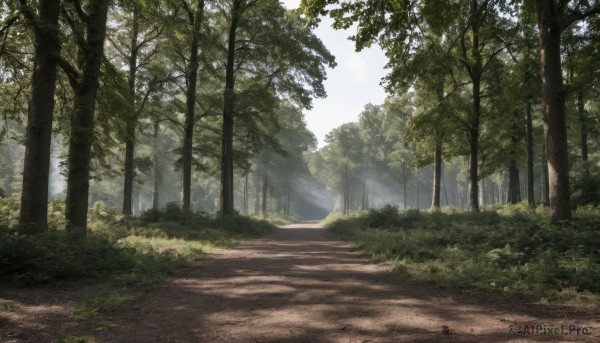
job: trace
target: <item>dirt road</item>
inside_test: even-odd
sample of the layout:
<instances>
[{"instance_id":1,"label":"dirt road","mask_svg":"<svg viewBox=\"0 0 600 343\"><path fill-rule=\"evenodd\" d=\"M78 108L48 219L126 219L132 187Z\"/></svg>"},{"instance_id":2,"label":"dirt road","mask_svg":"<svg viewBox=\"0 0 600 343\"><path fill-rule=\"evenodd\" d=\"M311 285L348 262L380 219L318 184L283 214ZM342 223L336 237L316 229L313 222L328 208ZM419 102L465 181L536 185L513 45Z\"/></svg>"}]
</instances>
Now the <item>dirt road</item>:
<instances>
[{"instance_id":1,"label":"dirt road","mask_svg":"<svg viewBox=\"0 0 600 343\"><path fill-rule=\"evenodd\" d=\"M123 313L112 319L121 323L120 328L106 332L99 338L111 342L465 342L600 341L600 325L585 314L559 307L549 308L517 303L492 303L478 297L440 291L436 288L407 282L386 274L384 267L370 263L316 224L299 224L288 226L265 238L248 242L235 249L219 251L210 259L199 263L141 299L136 313ZM540 325L548 329L572 324L588 328L590 335L511 335L508 327L514 322L521 325L522 332L527 329L525 325Z\"/></svg>"},{"instance_id":2,"label":"dirt road","mask_svg":"<svg viewBox=\"0 0 600 343\"><path fill-rule=\"evenodd\" d=\"M156 289L144 295L131 306L113 313L104 314L101 320L107 323L115 323L114 327L99 332L94 327L83 328L70 315L68 304L74 298L67 290L36 297L21 292L4 302L19 309L4 331L7 342L45 342L56 336L58 331L77 332L95 337L101 342L385 342L558 342L566 341L600 342L600 324L591 311L564 306L542 306L516 301L489 300L484 297L440 290L436 287L413 283L388 274L383 266L371 263L316 224L306 223L288 226L262 239L246 242L234 249L214 251L209 258L191 265ZM569 325L574 325L572 334L533 334L562 328L564 333L570 331ZM508 328L514 323L521 325L522 334L512 335ZM10 323L16 324L17 332L9 339ZM584 327L589 335L582 335Z\"/></svg>"}]
</instances>

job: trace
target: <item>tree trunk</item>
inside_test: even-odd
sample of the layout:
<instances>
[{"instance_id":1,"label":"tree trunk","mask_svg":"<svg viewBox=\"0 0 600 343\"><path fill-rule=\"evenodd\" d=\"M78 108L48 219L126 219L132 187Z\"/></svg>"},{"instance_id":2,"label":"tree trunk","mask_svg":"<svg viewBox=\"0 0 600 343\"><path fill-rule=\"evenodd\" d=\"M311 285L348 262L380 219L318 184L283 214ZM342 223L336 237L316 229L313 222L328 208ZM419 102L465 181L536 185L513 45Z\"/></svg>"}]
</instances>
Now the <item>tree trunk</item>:
<instances>
[{"instance_id":1,"label":"tree trunk","mask_svg":"<svg viewBox=\"0 0 600 343\"><path fill-rule=\"evenodd\" d=\"M415 208L418 209L421 207L419 205L420 201L420 190L419 183L420 185L418 172L417 170L416 177L416 193Z\"/></svg>"},{"instance_id":2,"label":"tree trunk","mask_svg":"<svg viewBox=\"0 0 600 343\"><path fill-rule=\"evenodd\" d=\"M525 103L526 136L527 165L527 186L528 202L529 206L535 206L534 191L534 165L533 142L533 135L532 116L531 109L532 107L530 98Z\"/></svg>"},{"instance_id":3,"label":"tree trunk","mask_svg":"<svg viewBox=\"0 0 600 343\"><path fill-rule=\"evenodd\" d=\"M192 38L190 46L190 54L187 79L186 106L186 112L184 128L184 136L182 153L183 163L182 200L182 210L188 213L191 209L191 184L192 172L193 150L193 138L194 128L196 120L195 109L198 71L199 67L198 60L199 41L200 31L204 9L204 0L199 0L195 12L190 17L190 23L193 27Z\"/></svg>"},{"instance_id":4,"label":"tree trunk","mask_svg":"<svg viewBox=\"0 0 600 343\"><path fill-rule=\"evenodd\" d=\"M578 92L578 110L580 126L581 151L582 161L588 161L588 148L587 127L585 113L585 109L583 97L583 90L580 88ZM587 166L584 167L588 173Z\"/></svg>"},{"instance_id":5,"label":"tree trunk","mask_svg":"<svg viewBox=\"0 0 600 343\"><path fill-rule=\"evenodd\" d=\"M285 210L285 214L286 216L290 216L290 212L291 194L291 187L288 186L287 189Z\"/></svg>"},{"instance_id":6,"label":"tree trunk","mask_svg":"<svg viewBox=\"0 0 600 343\"><path fill-rule=\"evenodd\" d=\"M80 69L82 74L74 92L74 111L72 119L68 155L68 169L65 216L67 223L67 231L74 236L85 237L87 230L87 219L91 150L94 134L94 115L103 51L106 29L107 13L110 0L97 0L89 4L90 11L86 26L86 45L77 47L83 51Z\"/></svg>"},{"instance_id":7,"label":"tree trunk","mask_svg":"<svg viewBox=\"0 0 600 343\"><path fill-rule=\"evenodd\" d=\"M516 204L521 201L520 192L520 188L519 171L517 167L516 161L512 160L511 159L509 167L509 182L508 199L508 203L512 204Z\"/></svg>"},{"instance_id":8,"label":"tree trunk","mask_svg":"<svg viewBox=\"0 0 600 343\"><path fill-rule=\"evenodd\" d=\"M543 196L544 202L548 205L550 200L549 199L549 184L548 169L547 152L545 143L544 143L542 148L543 154L542 159L543 189Z\"/></svg>"},{"instance_id":9,"label":"tree trunk","mask_svg":"<svg viewBox=\"0 0 600 343\"><path fill-rule=\"evenodd\" d=\"M34 63L31 84L31 96L28 109L27 129L26 134L24 163L19 223L19 234L33 234L47 231L48 197L51 139L55 92L57 75L57 62L55 57L60 55L59 21L60 1L56 0L40 1L39 17L33 18L35 14L29 9L30 19L38 22L40 26L35 29Z\"/></svg>"},{"instance_id":10,"label":"tree trunk","mask_svg":"<svg viewBox=\"0 0 600 343\"><path fill-rule=\"evenodd\" d=\"M479 132L478 128L476 129L470 129L470 156L469 175L470 207L471 211L475 212L479 212L480 208L479 203L478 166L478 146Z\"/></svg>"},{"instance_id":11,"label":"tree trunk","mask_svg":"<svg viewBox=\"0 0 600 343\"><path fill-rule=\"evenodd\" d=\"M257 215L259 214L260 206L260 177L258 173L259 172L255 172L255 197L254 210L254 214Z\"/></svg>"},{"instance_id":12,"label":"tree trunk","mask_svg":"<svg viewBox=\"0 0 600 343\"><path fill-rule=\"evenodd\" d=\"M481 13L479 4L477 0L471 0L471 7L470 11L471 17L471 26L472 38L471 57L473 61L468 70L472 80L472 110L469 130L470 148L470 166L469 170L470 188L470 207L472 212L479 212L478 164L479 138L479 131L481 112L481 84L482 64L480 50L480 37L479 37L481 21L480 17Z\"/></svg>"},{"instance_id":13,"label":"tree trunk","mask_svg":"<svg viewBox=\"0 0 600 343\"><path fill-rule=\"evenodd\" d=\"M402 162L402 166L403 172L402 172L403 192L403 209L405 209L406 210L408 205L407 203L408 199L407 192L407 184L406 167L405 162Z\"/></svg>"},{"instance_id":14,"label":"tree trunk","mask_svg":"<svg viewBox=\"0 0 600 343\"><path fill-rule=\"evenodd\" d=\"M520 184L520 178L519 171L516 160L514 159L515 151L520 144L519 133L518 115L515 111L515 118L512 124L512 131L513 133L511 138L512 148L510 153L513 158L509 163L509 184L508 197L507 202L510 204L516 204L521 201Z\"/></svg>"},{"instance_id":15,"label":"tree trunk","mask_svg":"<svg viewBox=\"0 0 600 343\"><path fill-rule=\"evenodd\" d=\"M440 206L441 184L442 162L442 145L439 139L437 143L436 141L434 156L434 179L432 200L432 204L431 209L435 211L435 210L439 210Z\"/></svg>"},{"instance_id":16,"label":"tree trunk","mask_svg":"<svg viewBox=\"0 0 600 343\"><path fill-rule=\"evenodd\" d=\"M159 187L162 180L162 173L160 167L160 159L158 139L159 131L159 122L155 120L154 127L154 133L153 137L154 141L154 181L153 204L153 209L158 210L160 205L159 200Z\"/></svg>"},{"instance_id":17,"label":"tree trunk","mask_svg":"<svg viewBox=\"0 0 600 343\"><path fill-rule=\"evenodd\" d=\"M571 220L570 190L569 183L568 147L565 114L565 92L563 82L561 59L561 32L559 7L555 0L535 0L538 21L540 41L542 72L542 108L544 124L545 140L547 152L549 188L549 202L551 221Z\"/></svg>"},{"instance_id":18,"label":"tree trunk","mask_svg":"<svg viewBox=\"0 0 600 343\"><path fill-rule=\"evenodd\" d=\"M233 130L234 126L235 84L235 67L236 35L238 25L241 0L234 0L233 3L231 23L229 31L227 57L225 88L224 93L223 122L222 153L221 180L222 184L221 191L221 215L227 215L233 213L234 209L233 158Z\"/></svg>"},{"instance_id":19,"label":"tree trunk","mask_svg":"<svg viewBox=\"0 0 600 343\"><path fill-rule=\"evenodd\" d=\"M246 173L244 177L244 181L243 200L243 213L246 215L248 215L248 173Z\"/></svg>"},{"instance_id":20,"label":"tree trunk","mask_svg":"<svg viewBox=\"0 0 600 343\"><path fill-rule=\"evenodd\" d=\"M268 175L266 172L263 178L262 200L262 215L266 217L267 215L267 210L268 190Z\"/></svg>"},{"instance_id":21,"label":"tree trunk","mask_svg":"<svg viewBox=\"0 0 600 343\"><path fill-rule=\"evenodd\" d=\"M368 174L368 167L365 166L365 169L363 177L363 188L361 205L361 209L363 210L367 210L368 208L368 190L367 186Z\"/></svg>"},{"instance_id":22,"label":"tree trunk","mask_svg":"<svg viewBox=\"0 0 600 343\"><path fill-rule=\"evenodd\" d=\"M134 159L137 121L138 120L135 103L136 99L136 79L137 69L138 47L139 21L139 8L134 3L133 8L131 47L131 52L129 58L129 66L128 85L131 98L130 109L130 114L126 124L126 143L125 152L124 175L124 188L123 195L122 214L128 215L132 215L132 201L134 170Z\"/></svg>"}]
</instances>

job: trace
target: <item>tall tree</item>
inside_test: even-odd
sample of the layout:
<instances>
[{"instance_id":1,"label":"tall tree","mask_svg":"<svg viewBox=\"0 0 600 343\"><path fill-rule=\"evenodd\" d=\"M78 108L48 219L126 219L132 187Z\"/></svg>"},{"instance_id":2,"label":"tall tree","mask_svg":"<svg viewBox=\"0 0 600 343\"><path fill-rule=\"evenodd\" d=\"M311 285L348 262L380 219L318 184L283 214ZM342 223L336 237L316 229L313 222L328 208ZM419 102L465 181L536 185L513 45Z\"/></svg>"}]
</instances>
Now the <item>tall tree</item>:
<instances>
[{"instance_id":1,"label":"tall tree","mask_svg":"<svg viewBox=\"0 0 600 343\"><path fill-rule=\"evenodd\" d=\"M21 194L21 206L19 222L19 234L31 234L47 231L49 168L50 170L50 153L54 103L57 75L57 61L61 51L61 47L59 27L60 1L56 0L39 1L37 14L32 3L25 0L20 0L21 11L28 23L32 26L34 34L34 62L31 85L31 98L29 103L25 154L24 161L23 186Z\"/></svg>"},{"instance_id":2,"label":"tall tree","mask_svg":"<svg viewBox=\"0 0 600 343\"><path fill-rule=\"evenodd\" d=\"M135 169L134 157L137 138L137 131L141 115L152 92L156 91L157 75L153 75L148 71L152 66L151 60L155 58L158 51L156 42L162 33L169 18L161 18L157 20L153 20L161 9L157 6L151 7L138 0L124 2L119 8L111 19L115 27L111 27L109 38L112 46L119 56L116 60L128 66L127 82L128 86L130 103L128 115L125 121L125 130L124 179L122 213L128 215L132 214L132 199Z\"/></svg>"},{"instance_id":3,"label":"tall tree","mask_svg":"<svg viewBox=\"0 0 600 343\"><path fill-rule=\"evenodd\" d=\"M221 167L221 215L228 215L234 211L234 157L235 118L258 112L255 108L270 105L271 109L277 102L271 101L275 95L286 97L295 103L305 108L310 108L312 97L326 97L323 82L325 75L325 66L335 67L335 59L298 16L286 12L278 1L229 0L223 2L229 28L226 43L225 83L223 95ZM264 98L257 104L244 103L244 98L252 94ZM271 113L274 111L263 108L262 113ZM242 84L235 81L239 79L247 80Z\"/></svg>"},{"instance_id":4,"label":"tall tree","mask_svg":"<svg viewBox=\"0 0 600 343\"><path fill-rule=\"evenodd\" d=\"M67 222L67 230L75 236L84 237L87 232L87 219L91 150L94 137L94 115L101 67L104 57L104 45L106 33L107 16L110 0L89 0L84 8L79 1L74 0L63 3L62 12L73 33L78 57L74 64L64 58L60 59L59 64L67 76L74 93L74 99L67 162L68 168L65 218Z\"/></svg>"},{"instance_id":5,"label":"tall tree","mask_svg":"<svg viewBox=\"0 0 600 343\"><path fill-rule=\"evenodd\" d=\"M571 220L571 209L569 179L569 165L567 132L565 112L565 95L561 59L561 34L569 27L575 23L600 14L600 3L596 1L535 0L535 5L538 22L539 39L541 54L542 88L542 108L544 123L546 153L548 164L549 194L551 220L556 221Z\"/></svg>"},{"instance_id":6,"label":"tall tree","mask_svg":"<svg viewBox=\"0 0 600 343\"><path fill-rule=\"evenodd\" d=\"M198 0L192 5L188 4L187 0L181 0L189 21L190 35L189 58L186 73L186 82L187 86L186 95L186 106L182 155L183 163L183 179L182 202L182 209L189 213L191 206L191 187L193 154L193 135L196 122L196 115L195 111L196 103L197 82L199 65L200 32L203 20L205 3L204 0Z\"/></svg>"},{"instance_id":7,"label":"tall tree","mask_svg":"<svg viewBox=\"0 0 600 343\"><path fill-rule=\"evenodd\" d=\"M470 164L469 169L471 210L479 212L479 159L480 133L483 110L481 106L482 86L482 78L490 63L503 49L499 36L505 28L505 20L499 15L497 5L489 0L470 0L466 2L441 2L437 1L413 2L358 2L342 0L301 0L302 7L309 18L316 20L318 15L328 14L333 17L337 28L349 28L355 23L359 23L354 39L358 50L376 43L380 44L390 59L392 64L407 58L417 49L427 42L421 33L425 30L422 25L427 24L432 30L451 43L450 49L454 59L463 65L471 86L471 107L469 115L463 119L468 128ZM336 4L340 7L332 9L327 6Z\"/></svg>"}]
</instances>

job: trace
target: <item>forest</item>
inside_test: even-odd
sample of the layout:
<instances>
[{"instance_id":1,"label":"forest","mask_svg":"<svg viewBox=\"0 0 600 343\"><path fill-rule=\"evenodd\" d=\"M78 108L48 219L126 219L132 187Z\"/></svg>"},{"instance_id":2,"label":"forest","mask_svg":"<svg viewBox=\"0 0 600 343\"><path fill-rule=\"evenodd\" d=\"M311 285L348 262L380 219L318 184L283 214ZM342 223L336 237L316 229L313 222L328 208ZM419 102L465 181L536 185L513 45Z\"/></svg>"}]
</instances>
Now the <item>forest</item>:
<instances>
[{"instance_id":1,"label":"forest","mask_svg":"<svg viewBox=\"0 0 600 343\"><path fill-rule=\"evenodd\" d=\"M140 290L148 291L183 266L201 259L213 248L233 248L243 240L279 234L276 225L322 220L328 231L358 247L368 258L388 262L398 275L446 287L540 300L600 299L600 263L597 233L600 221L600 2L595 0L431 0L399 1L301 0L295 10L276 0L0 0L0 276L8 287L56 285L66 282L111 283L103 294L81 300L78 315L83 319L96 318L98 311L137 299ZM366 103L356 122L345 122L329 132L321 145L305 119L316 100L327 98L327 73L339 63L314 30L327 18L336 30L348 30L356 52L375 46L385 54L384 103ZM133 288L116 300L110 290L117 285ZM556 270L531 274L547 265L558 265Z\"/></svg>"}]
</instances>

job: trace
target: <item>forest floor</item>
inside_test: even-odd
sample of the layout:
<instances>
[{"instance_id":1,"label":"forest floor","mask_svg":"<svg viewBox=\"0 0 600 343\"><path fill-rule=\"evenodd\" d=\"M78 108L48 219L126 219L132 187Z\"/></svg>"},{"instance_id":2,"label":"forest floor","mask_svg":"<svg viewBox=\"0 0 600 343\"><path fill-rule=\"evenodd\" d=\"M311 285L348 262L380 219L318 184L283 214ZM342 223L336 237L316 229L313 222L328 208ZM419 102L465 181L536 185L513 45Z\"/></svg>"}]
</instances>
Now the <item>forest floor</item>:
<instances>
[{"instance_id":1,"label":"forest floor","mask_svg":"<svg viewBox=\"0 0 600 343\"><path fill-rule=\"evenodd\" d=\"M90 290L80 289L0 289L0 342L83 342L87 341L102 342L387 342L600 342L600 321L595 312L580 304L541 305L515 299L509 300L445 290L403 279L387 272L386 266L372 263L317 224L303 223L287 226L263 238L245 242L236 248L211 251L207 259L190 264L164 283L124 306L100 314L92 319L79 320L74 316L73 304ZM513 323L521 325L522 334L512 335L508 329ZM546 333L562 326L564 334ZM588 336L580 331L585 327Z\"/></svg>"}]
</instances>

